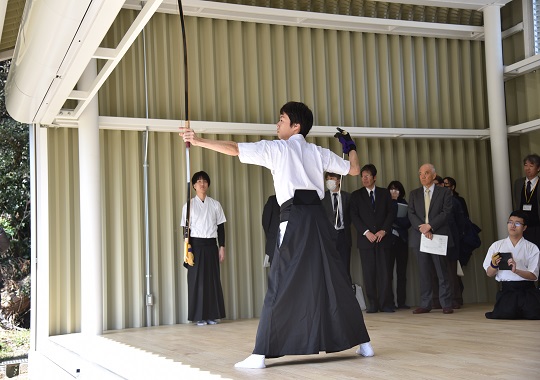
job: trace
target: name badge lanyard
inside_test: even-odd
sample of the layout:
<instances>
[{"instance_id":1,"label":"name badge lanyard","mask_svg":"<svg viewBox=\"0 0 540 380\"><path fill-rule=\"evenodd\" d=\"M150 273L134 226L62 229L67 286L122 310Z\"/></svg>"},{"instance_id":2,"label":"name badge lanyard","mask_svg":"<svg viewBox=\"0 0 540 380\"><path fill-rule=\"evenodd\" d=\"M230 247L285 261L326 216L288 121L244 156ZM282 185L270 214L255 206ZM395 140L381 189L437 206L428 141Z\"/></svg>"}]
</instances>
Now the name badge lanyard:
<instances>
[{"instance_id":1,"label":"name badge lanyard","mask_svg":"<svg viewBox=\"0 0 540 380\"><path fill-rule=\"evenodd\" d=\"M537 186L539 181L537 181L535 185L531 191L531 193L528 199L527 198L526 190L526 186L524 186L524 195L526 203L526 204L530 204L531 200Z\"/></svg>"}]
</instances>

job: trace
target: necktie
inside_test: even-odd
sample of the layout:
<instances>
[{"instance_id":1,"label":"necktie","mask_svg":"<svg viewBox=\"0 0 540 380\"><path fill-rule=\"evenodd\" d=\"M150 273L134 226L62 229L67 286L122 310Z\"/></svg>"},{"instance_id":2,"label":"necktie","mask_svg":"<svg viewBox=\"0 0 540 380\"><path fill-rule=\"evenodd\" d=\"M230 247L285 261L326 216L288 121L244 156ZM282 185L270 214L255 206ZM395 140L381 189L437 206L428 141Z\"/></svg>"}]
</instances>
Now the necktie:
<instances>
[{"instance_id":1,"label":"necktie","mask_svg":"<svg viewBox=\"0 0 540 380\"><path fill-rule=\"evenodd\" d=\"M372 189L370 192L370 197L372 205L373 210L375 210L375 204L374 193Z\"/></svg>"},{"instance_id":2,"label":"necktie","mask_svg":"<svg viewBox=\"0 0 540 380\"><path fill-rule=\"evenodd\" d=\"M526 197L529 198L530 198L531 194L531 181L527 181L526 193Z\"/></svg>"},{"instance_id":3,"label":"necktie","mask_svg":"<svg viewBox=\"0 0 540 380\"><path fill-rule=\"evenodd\" d=\"M339 213L339 211L338 194L336 193L333 194L334 200L333 199L334 215L334 219L336 228L342 227L341 226L341 219Z\"/></svg>"},{"instance_id":4,"label":"necktie","mask_svg":"<svg viewBox=\"0 0 540 380\"><path fill-rule=\"evenodd\" d=\"M429 223L428 212L429 214L430 198L430 190L429 188L425 190L425 223L427 224Z\"/></svg>"}]
</instances>

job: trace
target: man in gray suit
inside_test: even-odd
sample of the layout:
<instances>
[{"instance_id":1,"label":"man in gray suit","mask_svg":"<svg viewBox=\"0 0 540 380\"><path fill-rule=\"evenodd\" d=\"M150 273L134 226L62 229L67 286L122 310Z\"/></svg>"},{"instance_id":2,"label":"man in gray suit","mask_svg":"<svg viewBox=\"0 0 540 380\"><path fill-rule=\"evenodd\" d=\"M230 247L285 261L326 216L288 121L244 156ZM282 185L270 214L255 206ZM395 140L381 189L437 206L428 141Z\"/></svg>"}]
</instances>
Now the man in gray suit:
<instances>
[{"instance_id":1,"label":"man in gray suit","mask_svg":"<svg viewBox=\"0 0 540 380\"><path fill-rule=\"evenodd\" d=\"M350 193L341 190L341 176L337 174L328 172L325 176L325 180L327 189L322 202L327 214L329 220L334 227L336 234L336 247L338 252L345 267L349 282L352 287L352 279L350 273L350 259L352 242L351 231L350 204Z\"/></svg>"},{"instance_id":2,"label":"man in gray suit","mask_svg":"<svg viewBox=\"0 0 540 380\"><path fill-rule=\"evenodd\" d=\"M414 314L429 313L432 308L432 271L434 266L437 274L439 287L439 298L444 314L453 314L452 301L452 293L448 276L448 265L446 256L432 254L420 251L421 235L431 240L434 234L449 236L450 232L448 222L452 209L452 193L448 188L435 186L436 170L432 164L426 163L419 168L419 176L422 187L411 191L410 196L408 214L411 224L409 246L416 251L420 277L420 307L414 310ZM453 246L452 239L448 239L448 246Z\"/></svg>"}]
</instances>

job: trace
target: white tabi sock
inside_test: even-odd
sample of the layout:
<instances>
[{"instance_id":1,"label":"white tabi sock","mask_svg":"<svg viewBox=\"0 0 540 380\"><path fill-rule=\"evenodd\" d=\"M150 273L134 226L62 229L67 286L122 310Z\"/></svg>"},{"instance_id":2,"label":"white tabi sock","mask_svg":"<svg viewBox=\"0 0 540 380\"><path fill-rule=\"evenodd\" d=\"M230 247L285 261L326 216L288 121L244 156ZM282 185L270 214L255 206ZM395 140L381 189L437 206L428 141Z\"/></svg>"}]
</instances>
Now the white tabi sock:
<instances>
[{"instance_id":1,"label":"white tabi sock","mask_svg":"<svg viewBox=\"0 0 540 380\"><path fill-rule=\"evenodd\" d=\"M263 355L253 354L248 357L242 361L235 364L234 368L262 369L266 368L265 367L265 356Z\"/></svg>"},{"instance_id":2,"label":"white tabi sock","mask_svg":"<svg viewBox=\"0 0 540 380\"><path fill-rule=\"evenodd\" d=\"M371 342L361 343L360 345L356 352L359 355L366 357L370 357L374 356L374 351L370 343Z\"/></svg>"}]
</instances>

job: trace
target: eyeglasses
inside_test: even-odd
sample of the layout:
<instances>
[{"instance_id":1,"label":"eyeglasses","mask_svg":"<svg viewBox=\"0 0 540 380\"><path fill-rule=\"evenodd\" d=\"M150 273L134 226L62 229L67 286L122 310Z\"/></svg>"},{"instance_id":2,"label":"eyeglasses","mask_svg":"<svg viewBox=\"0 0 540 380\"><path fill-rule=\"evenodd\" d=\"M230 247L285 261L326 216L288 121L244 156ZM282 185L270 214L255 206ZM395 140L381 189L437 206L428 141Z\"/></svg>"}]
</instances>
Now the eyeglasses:
<instances>
[{"instance_id":1,"label":"eyeglasses","mask_svg":"<svg viewBox=\"0 0 540 380\"><path fill-rule=\"evenodd\" d=\"M524 225L523 223L511 221L508 221L507 224L510 225L517 227L520 227Z\"/></svg>"}]
</instances>

